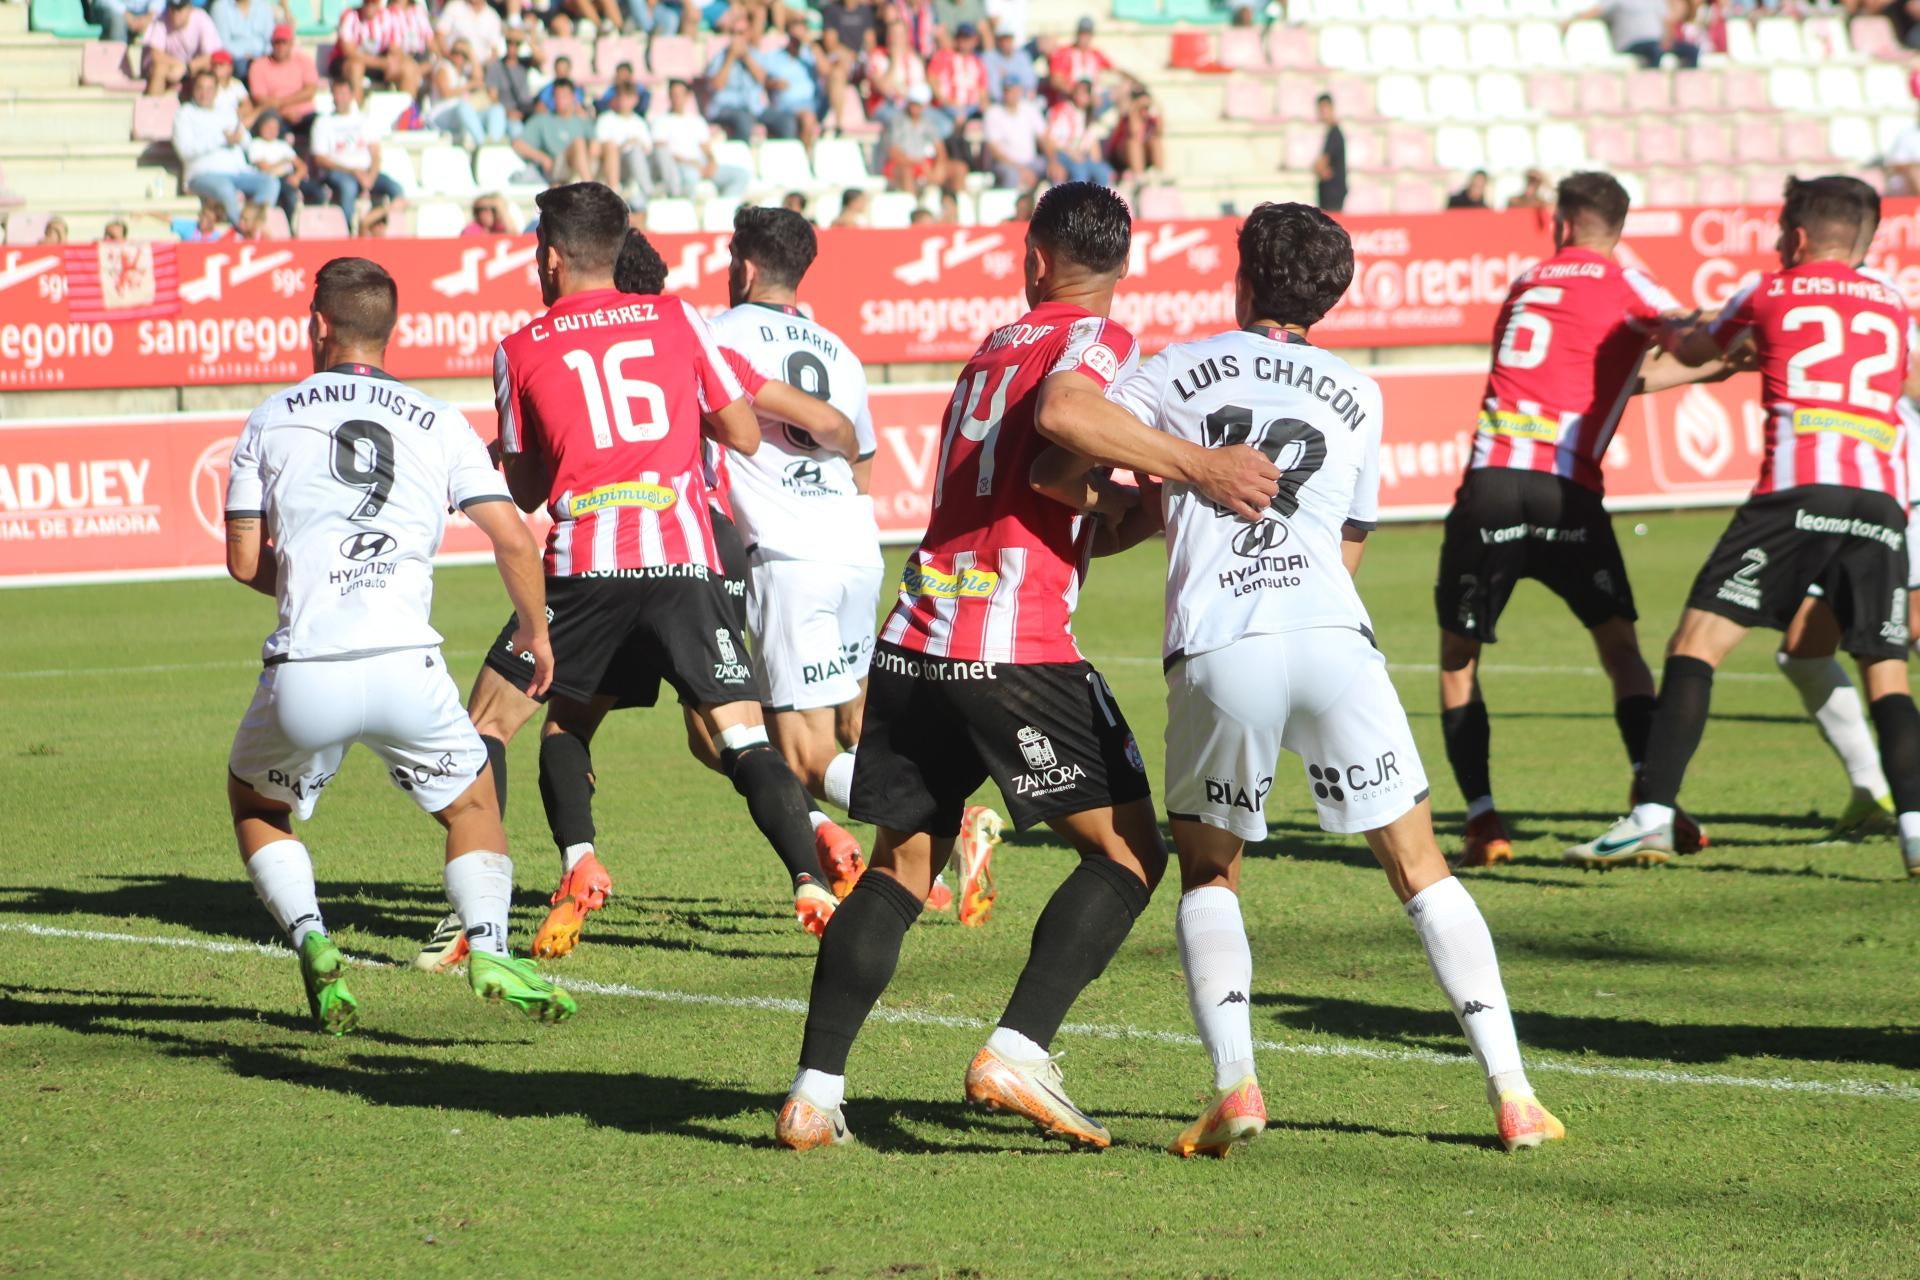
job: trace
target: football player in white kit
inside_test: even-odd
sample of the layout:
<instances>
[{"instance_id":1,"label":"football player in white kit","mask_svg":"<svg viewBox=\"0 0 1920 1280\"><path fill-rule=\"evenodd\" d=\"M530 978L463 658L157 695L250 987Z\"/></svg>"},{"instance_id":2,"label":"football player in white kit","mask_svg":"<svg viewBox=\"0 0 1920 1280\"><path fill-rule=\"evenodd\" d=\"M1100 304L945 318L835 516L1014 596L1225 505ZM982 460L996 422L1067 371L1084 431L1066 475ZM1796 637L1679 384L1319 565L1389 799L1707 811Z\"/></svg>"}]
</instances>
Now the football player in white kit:
<instances>
[{"instance_id":1,"label":"football player in white kit","mask_svg":"<svg viewBox=\"0 0 1920 1280\"><path fill-rule=\"evenodd\" d=\"M1434 836L1427 783L1406 718L1353 581L1378 505L1382 399L1376 382L1307 340L1307 331L1344 295L1354 273L1351 241L1340 225L1309 205L1268 203L1255 208L1240 229L1235 311L1242 329L1167 348L1114 388L1112 401L1159 430L1207 446L1249 442L1283 471L1277 495L1262 522L1241 524L1183 485L1162 488L1169 560L1164 657L1168 686L1166 806L1183 876L1176 934L1196 1024L1215 1065L1216 1100L1170 1147L1177 1155L1221 1154L1262 1131L1267 1117L1254 1069L1249 999L1253 964L1237 898L1243 844L1267 837L1263 812L1282 748L1299 755L1323 830L1364 834L1418 933L1436 976L1484 1072L1500 1139L1509 1151L1565 1136L1563 1127L1536 1099L1525 1075L1491 937L1467 889L1452 876Z\"/></svg>"},{"instance_id":2,"label":"football player in white kit","mask_svg":"<svg viewBox=\"0 0 1920 1280\"><path fill-rule=\"evenodd\" d=\"M756 654L764 668L770 736L814 798L847 808L884 565L867 480L875 445L863 364L841 339L800 312L796 291L818 252L815 232L805 217L786 209L743 207L735 213L729 281L730 309L711 321L715 338L729 357L744 362L743 380L781 380L832 405L854 423L858 454L852 459L820 446L810 435L758 406L763 440L758 453L729 457L735 518L748 553L748 614ZM812 815L823 866L845 865L859 860L859 843L817 808ZM836 877L835 893L850 890L858 873Z\"/></svg>"},{"instance_id":3,"label":"football player in white kit","mask_svg":"<svg viewBox=\"0 0 1920 1280\"><path fill-rule=\"evenodd\" d=\"M344 981L344 960L324 930L308 848L293 835L292 817L307 820L350 745L361 742L380 756L394 782L446 828L445 887L467 927L470 986L483 998L506 1001L546 1022L575 1013L574 1000L506 949L512 868L483 748L439 651L442 638L431 626L432 565L448 511L458 507L489 537L517 616L532 620L515 639L534 655L536 684L552 676L539 550L469 423L457 409L397 382L379 368L397 315L397 287L382 266L362 258L336 258L317 271L309 326L315 374L265 401L250 417L233 451L225 507L230 575L279 603L279 626L265 641L263 673L230 750L228 788L234 830L251 883L298 956L312 1014L320 1028L339 1036L357 1026L359 1007Z\"/></svg>"}]
</instances>

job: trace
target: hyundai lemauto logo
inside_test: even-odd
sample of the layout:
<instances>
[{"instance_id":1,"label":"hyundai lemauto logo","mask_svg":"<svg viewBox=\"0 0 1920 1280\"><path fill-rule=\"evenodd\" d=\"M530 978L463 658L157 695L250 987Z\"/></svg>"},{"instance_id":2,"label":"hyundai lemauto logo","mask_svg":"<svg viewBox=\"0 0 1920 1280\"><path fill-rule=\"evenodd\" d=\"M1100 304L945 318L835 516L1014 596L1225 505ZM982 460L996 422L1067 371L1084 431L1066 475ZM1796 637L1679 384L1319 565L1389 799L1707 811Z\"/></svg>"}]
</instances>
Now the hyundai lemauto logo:
<instances>
[{"instance_id":1,"label":"hyundai lemauto logo","mask_svg":"<svg viewBox=\"0 0 1920 1280\"><path fill-rule=\"evenodd\" d=\"M390 553L397 545L396 539L384 532L375 530L358 532L343 540L339 548L340 554L351 561L362 562L373 560Z\"/></svg>"},{"instance_id":2,"label":"hyundai lemauto logo","mask_svg":"<svg viewBox=\"0 0 1920 1280\"><path fill-rule=\"evenodd\" d=\"M1235 536L1232 548L1235 554L1243 558L1256 559L1268 554L1286 542L1289 535L1288 526L1279 520L1264 519L1240 530Z\"/></svg>"}]
</instances>

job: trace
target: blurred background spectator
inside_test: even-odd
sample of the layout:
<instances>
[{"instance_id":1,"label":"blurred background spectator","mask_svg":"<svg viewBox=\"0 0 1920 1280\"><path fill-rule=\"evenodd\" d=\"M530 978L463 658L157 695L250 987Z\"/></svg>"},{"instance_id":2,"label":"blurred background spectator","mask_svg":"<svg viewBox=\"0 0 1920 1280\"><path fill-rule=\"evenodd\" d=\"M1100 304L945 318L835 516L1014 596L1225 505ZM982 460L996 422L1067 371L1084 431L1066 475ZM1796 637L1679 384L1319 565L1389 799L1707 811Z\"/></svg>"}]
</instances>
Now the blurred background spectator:
<instances>
[{"instance_id":1,"label":"blurred background spectator","mask_svg":"<svg viewBox=\"0 0 1920 1280\"><path fill-rule=\"evenodd\" d=\"M498 196L486 195L475 200L471 209L471 220L461 233L467 236L507 235L513 232Z\"/></svg>"},{"instance_id":2,"label":"blurred background spectator","mask_svg":"<svg viewBox=\"0 0 1920 1280\"><path fill-rule=\"evenodd\" d=\"M228 222L238 220L244 198L268 205L278 201L281 180L256 168L249 162L243 147L248 135L231 106L218 100L215 77L211 71L198 71L192 75L189 100L175 113L171 141L183 165L183 188L222 209Z\"/></svg>"},{"instance_id":3,"label":"blurred background spectator","mask_svg":"<svg viewBox=\"0 0 1920 1280\"><path fill-rule=\"evenodd\" d=\"M208 11L224 49L232 56L235 74L244 81L253 60L268 55L272 35L280 21L278 11L268 0L213 0Z\"/></svg>"},{"instance_id":4,"label":"blurred background spectator","mask_svg":"<svg viewBox=\"0 0 1920 1280\"><path fill-rule=\"evenodd\" d=\"M292 134L304 135L314 113L318 87L318 76L312 56L295 44L295 31L290 25L280 24L271 32L268 56L254 60L247 72L249 94L256 108L277 112Z\"/></svg>"},{"instance_id":5,"label":"blurred background spectator","mask_svg":"<svg viewBox=\"0 0 1920 1280\"><path fill-rule=\"evenodd\" d=\"M714 154L709 123L699 112L690 86L680 79L669 82L669 110L652 126L661 160L656 172L665 195L676 197L691 197L702 180L711 182L719 196L734 196L744 190L752 175L738 166L717 164Z\"/></svg>"},{"instance_id":6,"label":"blurred background spectator","mask_svg":"<svg viewBox=\"0 0 1920 1280\"><path fill-rule=\"evenodd\" d=\"M333 112L316 120L311 131L310 160L311 174L302 192L308 203L324 203L330 199L339 206L350 233L355 226L359 198L365 194L376 209L402 193L398 181L381 171L381 149L376 133L361 108L358 91L352 82L342 76L330 84Z\"/></svg>"},{"instance_id":7,"label":"blurred background spectator","mask_svg":"<svg viewBox=\"0 0 1920 1280\"><path fill-rule=\"evenodd\" d=\"M1323 211L1338 212L1344 209L1348 190L1345 136L1337 117L1335 103L1330 94L1320 93L1316 100L1316 117L1325 130L1319 151L1314 160L1313 169L1317 184L1316 203Z\"/></svg>"},{"instance_id":8,"label":"blurred background spectator","mask_svg":"<svg viewBox=\"0 0 1920 1280\"><path fill-rule=\"evenodd\" d=\"M1010 78L1004 82L999 100L987 108L983 125L985 159L997 186L1024 190L1046 179L1051 144L1047 139L1046 122L1019 82Z\"/></svg>"},{"instance_id":9,"label":"blurred background spectator","mask_svg":"<svg viewBox=\"0 0 1920 1280\"><path fill-rule=\"evenodd\" d=\"M1469 176L1464 186L1449 197L1446 207L1451 210L1488 208L1487 198L1489 181L1489 176L1485 170L1475 170Z\"/></svg>"},{"instance_id":10,"label":"blurred background spectator","mask_svg":"<svg viewBox=\"0 0 1920 1280\"><path fill-rule=\"evenodd\" d=\"M1055 103L1047 115L1046 134L1050 144L1049 175L1053 181L1085 181L1111 185L1114 171L1104 158L1105 144L1095 127L1096 110L1093 84L1083 79L1075 84L1065 100Z\"/></svg>"},{"instance_id":11,"label":"blurred background spectator","mask_svg":"<svg viewBox=\"0 0 1920 1280\"><path fill-rule=\"evenodd\" d=\"M195 7L190 0L167 0L166 8L160 16L148 25L140 46L143 57L137 70L130 66L129 71L146 81L146 93L156 96L173 91L182 85L189 73L209 68L212 54L222 48L217 29L205 12ZM130 63L134 46L129 46Z\"/></svg>"}]
</instances>

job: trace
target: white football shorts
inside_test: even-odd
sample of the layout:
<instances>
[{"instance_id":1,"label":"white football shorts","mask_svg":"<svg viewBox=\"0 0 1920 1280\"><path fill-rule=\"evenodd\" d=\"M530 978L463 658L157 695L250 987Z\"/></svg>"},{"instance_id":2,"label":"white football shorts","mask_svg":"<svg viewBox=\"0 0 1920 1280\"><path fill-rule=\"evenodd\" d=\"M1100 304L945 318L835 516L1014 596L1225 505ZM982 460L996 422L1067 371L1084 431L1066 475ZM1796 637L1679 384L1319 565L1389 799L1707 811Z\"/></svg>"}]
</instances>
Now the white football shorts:
<instances>
[{"instance_id":1,"label":"white football shorts","mask_svg":"<svg viewBox=\"0 0 1920 1280\"><path fill-rule=\"evenodd\" d=\"M778 711L835 707L857 699L871 663L883 569L788 559L764 559L754 555L748 571L748 618L756 654L767 679L767 708Z\"/></svg>"},{"instance_id":2,"label":"white football shorts","mask_svg":"<svg viewBox=\"0 0 1920 1280\"><path fill-rule=\"evenodd\" d=\"M1264 808L1282 749L1298 755L1324 831L1355 834L1389 825L1428 795L1427 780L1403 709L1380 651L1357 629L1324 627L1244 638L1226 647L1183 659L1169 671L1165 806L1170 816L1195 820L1230 831L1250 843L1267 837Z\"/></svg>"},{"instance_id":3,"label":"white football shorts","mask_svg":"<svg viewBox=\"0 0 1920 1280\"><path fill-rule=\"evenodd\" d=\"M446 808L470 786L487 763L487 755L438 648L413 648L357 658L287 662L265 667L230 750L229 771L260 794L289 803L302 821L311 817L321 791L335 775L349 745L362 743L382 759L391 780L429 814Z\"/></svg>"}]
</instances>

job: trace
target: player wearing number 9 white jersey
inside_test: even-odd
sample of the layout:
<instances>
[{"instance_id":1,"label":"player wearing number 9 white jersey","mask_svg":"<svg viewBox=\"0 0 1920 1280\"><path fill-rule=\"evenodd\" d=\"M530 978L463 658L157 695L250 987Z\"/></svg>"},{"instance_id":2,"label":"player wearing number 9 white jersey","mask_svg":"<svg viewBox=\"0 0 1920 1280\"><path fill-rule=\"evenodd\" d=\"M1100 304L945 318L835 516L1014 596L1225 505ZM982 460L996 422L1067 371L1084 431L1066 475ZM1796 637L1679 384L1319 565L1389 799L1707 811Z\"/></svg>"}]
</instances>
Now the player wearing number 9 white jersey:
<instances>
[{"instance_id":1,"label":"player wearing number 9 white jersey","mask_svg":"<svg viewBox=\"0 0 1920 1280\"><path fill-rule=\"evenodd\" d=\"M1307 340L1307 332L1344 293L1354 273L1351 241L1338 224L1311 206L1264 204L1240 228L1236 299L1242 330L1168 348L1115 388L1113 400L1163 432L1207 446L1246 442L1271 457L1283 475L1263 521L1240 525L1181 483L1163 486L1169 561L1164 649L1168 694L1166 803L1183 876L1177 933L1192 1011L1214 1064L1215 1102L1172 1146L1177 1154L1215 1153L1260 1131L1266 1116L1255 1078L1249 1008L1252 961L1236 895L1244 841L1265 839L1264 811L1282 748L1298 755L1324 830L1364 833L1412 921L1486 1076L1499 1133L1509 1149L1560 1137L1565 1130L1536 1101L1525 1076L1491 938L1469 894L1450 874L1434 838L1426 782L1409 726L1352 579L1377 512L1383 400L1373 380Z\"/></svg>"},{"instance_id":2,"label":"player wearing number 9 white jersey","mask_svg":"<svg viewBox=\"0 0 1920 1280\"><path fill-rule=\"evenodd\" d=\"M332 259L317 272L311 324L316 374L269 399L250 417L233 452L226 499L229 571L237 580L278 600L279 624L264 646L265 669L230 752L228 794L240 850L258 894L298 952L312 1012L320 1028L341 1035L357 1023L357 1006L321 920L309 852L292 834L292 816L307 819L350 745L362 742L382 758L393 781L446 827L446 889L466 924L473 989L551 1020L572 1014L573 1001L505 950L512 873L483 745L462 709L430 620L432 569L447 511L458 508L490 536L514 607L530 621L515 637L530 655L530 682L543 688L552 671L536 546L462 413L391 378L378 368L397 314L395 283L379 265L363 259Z\"/></svg>"}]
</instances>

